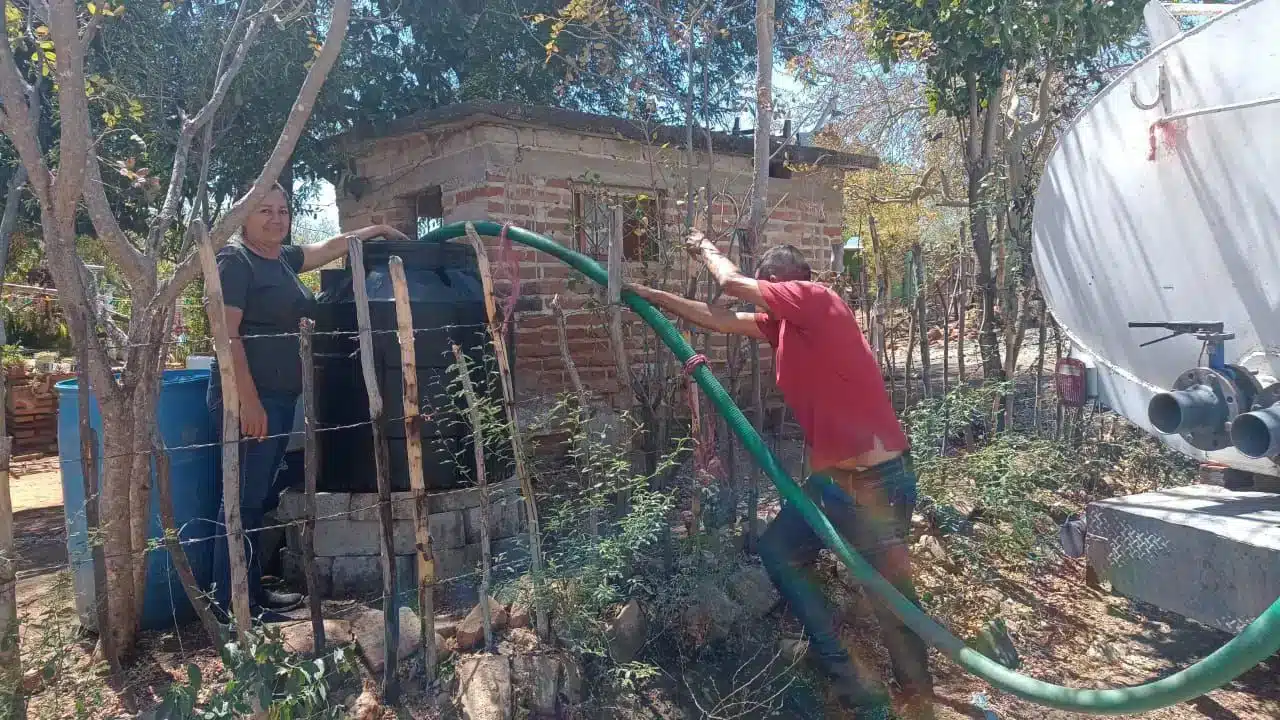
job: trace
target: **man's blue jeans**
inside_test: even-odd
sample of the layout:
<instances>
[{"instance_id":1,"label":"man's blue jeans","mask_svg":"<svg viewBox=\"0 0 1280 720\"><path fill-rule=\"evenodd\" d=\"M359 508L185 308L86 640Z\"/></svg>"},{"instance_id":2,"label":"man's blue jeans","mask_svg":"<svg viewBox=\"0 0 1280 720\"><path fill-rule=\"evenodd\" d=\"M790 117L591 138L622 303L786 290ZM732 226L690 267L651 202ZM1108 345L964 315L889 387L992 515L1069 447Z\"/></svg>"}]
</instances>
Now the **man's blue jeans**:
<instances>
[{"instance_id":1,"label":"man's blue jeans","mask_svg":"<svg viewBox=\"0 0 1280 720\"><path fill-rule=\"evenodd\" d=\"M267 440L243 440L240 446L241 481L240 485L241 521L245 536L245 553L250 603L256 605L261 595L262 558L257 551L259 531L265 522L265 514L274 494L280 492L275 480L281 467L295 415L297 395L263 394L260 399L267 415ZM229 549L227 537L215 539L213 570L214 600L223 611L230 611L230 582ZM209 407L217 437L221 439L222 423L222 405L220 396L210 397ZM226 535L224 509L220 503L217 521L220 535Z\"/></svg>"},{"instance_id":2,"label":"man's blue jeans","mask_svg":"<svg viewBox=\"0 0 1280 720\"><path fill-rule=\"evenodd\" d=\"M840 534L906 597L918 603L912 580L906 541L916 497L916 479L909 460L904 457L857 473L844 473L839 485L828 475L810 476L804 491L818 504ZM803 567L812 564L824 545L799 512L788 503L768 527L759 542L761 559L770 577L805 628L813 651L825 672L855 686L853 692L860 704L875 705L887 700L876 681L860 676L836 632L830 607ZM933 692L926 645L874 595L870 595L891 660L895 679L906 695L927 695ZM841 488L841 484L854 488L855 498Z\"/></svg>"}]
</instances>

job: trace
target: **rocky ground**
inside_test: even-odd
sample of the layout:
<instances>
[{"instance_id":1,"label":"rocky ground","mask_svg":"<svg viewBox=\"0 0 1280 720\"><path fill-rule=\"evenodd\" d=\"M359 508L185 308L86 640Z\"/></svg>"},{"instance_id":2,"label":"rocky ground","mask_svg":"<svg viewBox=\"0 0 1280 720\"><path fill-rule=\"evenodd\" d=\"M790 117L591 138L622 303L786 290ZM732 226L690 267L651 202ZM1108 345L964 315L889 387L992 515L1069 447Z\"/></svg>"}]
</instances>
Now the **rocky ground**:
<instances>
[{"instance_id":1,"label":"rocky ground","mask_svg":"<svg viewBox=\"0 0 1280 720\"><path fill-rule=\"evenodd\" d=\"M491 605L496 652L480 652L481 621L477 607L436 617L440 656L438 693L422 691L423 669L415 613L401 609L400 666L406 689L400 709L383 708L375 692L384 653L380 609L356 603L325 603L326 634L331 642L349 642L359 656L360 676L333 678L332 698L350 718L423 718L594 717L643 718L760 717L839 717L808 679L801 629L777 599L754 558L739 555L740 540L732 533L689 554L671 578L673 589L614 606L601 618L604 660L572 655L560 648L575 642L566 626L556 623L557 646L539 642L518 593L501 592ZM924 542L912 539L919 583L929 609L958 635L970 639L993 613L1005 618L1024 673L1051 682L1081 687L1109 687L1149 682L1200 659L1230 639L1222 633L1140 603L1086 587L1079 562L1061 557L1043 563L984 567L980 573L952 556L946 537ZM124 713L118 694L91 673L91 643L75 631L67 571L60 484L55 463L21 465L13 482L23 649L32 718L115 717ZM186 679L189 664L198 667L211 686L221 677L220 663L197 625L145 636L125 681L141 712L154 707L169 684ZM1226 687L1195 700L1143 716L1164 720L1247 720L1280 717L1280 661L1274 658ZM1064 720L1078 715L1040 708L997 691L935 654L940 718L985 717L977 706L985 702L998 718ZM845 640L870 667L888 673L870 604L829 558L816 569L838 606ZM310 651L310 622L299 612L297 621L277 626L286 647L301 654ZM777 442L785 464L798 471L802 455L793 439ZM760 510L765 520L777 510L776 500L765 493ZM755 689L735 695L741 685Z\"/></svg>"}]
</instances>

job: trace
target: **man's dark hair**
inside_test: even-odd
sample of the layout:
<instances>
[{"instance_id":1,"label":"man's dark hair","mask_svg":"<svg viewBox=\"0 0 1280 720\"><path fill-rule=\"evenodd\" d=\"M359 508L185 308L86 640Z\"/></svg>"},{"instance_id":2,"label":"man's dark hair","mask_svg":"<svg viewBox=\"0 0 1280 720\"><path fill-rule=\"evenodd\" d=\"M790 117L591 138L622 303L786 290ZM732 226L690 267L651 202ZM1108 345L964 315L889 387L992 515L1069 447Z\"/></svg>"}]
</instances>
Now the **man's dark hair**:
<instances>
[{"instance_id":1,"label":"man's dark hair","mask_svg":"<svg viewBox=\"0 0 1280 720\"><path fill-rule=\"evenodd\" d=\"M768 279L772 276L779 281L809 281L812 276L812 270L802 252L796 247L789 245L780 245L769 248L762 256L755 276L759 279Z\"/></svg>"}]
</instances>

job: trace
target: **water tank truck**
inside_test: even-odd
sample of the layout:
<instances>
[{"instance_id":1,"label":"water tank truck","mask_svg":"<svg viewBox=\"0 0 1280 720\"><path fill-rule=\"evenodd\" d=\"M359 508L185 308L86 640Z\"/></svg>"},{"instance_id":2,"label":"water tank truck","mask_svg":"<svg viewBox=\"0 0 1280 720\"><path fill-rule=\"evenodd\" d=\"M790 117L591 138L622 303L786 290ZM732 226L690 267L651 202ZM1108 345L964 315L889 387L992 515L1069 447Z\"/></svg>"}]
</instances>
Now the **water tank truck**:
<instances>
[{"instance_id":1,"label":"water tank truck","mask_svg":"<svg viewBox=\"0 0 1280 720\"><path fill-rule=\"evenodd\" d=\"M1071 343L1071 354L1086 363L1094 398L1194 460L1224 469L1225 486L1197 485L1093 503L1087 513L1086 553L1091 567L1117 591L1235 633L1280 596L1280 574L1263 570L1280 566L1280 276L1280 137L1273 130L1280 121L1280 51L1273 39L1280 26L1280 0L1251 0L1235 5L1148 5L1144 11L1153 49L1089 103L1062 134L1045 167L1037 194L1033 224L1033 261L1045 300ZM1201 16L1185 31L1173 13Z\"/></svg>"}]
</instances>

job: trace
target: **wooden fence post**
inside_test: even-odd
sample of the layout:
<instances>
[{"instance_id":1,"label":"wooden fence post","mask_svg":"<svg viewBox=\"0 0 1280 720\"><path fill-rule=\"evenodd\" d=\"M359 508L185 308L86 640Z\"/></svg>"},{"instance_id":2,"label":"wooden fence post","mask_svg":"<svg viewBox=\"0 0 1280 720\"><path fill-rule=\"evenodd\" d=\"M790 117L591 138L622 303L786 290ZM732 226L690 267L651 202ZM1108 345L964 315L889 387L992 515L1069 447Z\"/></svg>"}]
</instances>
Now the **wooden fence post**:
<instances>
[{"instance_id":1,"label":"wooden fence post","mask_svg":"<svg viewBox=\"0 0 1280 720\"><path fill-rule=\"evenodd\" d=\"M485 246L472 224L466 223L466 240L471 244L476 255L485 301L489 335L493 346L500 377L506 419L511 429L511 439L516 473L524 496L531 565L530 569L535 591L534 606L536 630L544 640L550 639L550 629L543 587L543 559L541 551L540 523L531 475L528 468L528 461L519 427L512 373L502 325L509 319L498 319L494 298L491 268Z\"/></svg>"},{"instance_id":2,"label":"wooden fence post","mask_svg":"<svg viewBox=\"0 0 1280 720\"><path fill-rule=\"evenodd\" d=\"M416 369L416 350L411 307L402 259L398 256L391 256L389 264L394 295L402 369L403 411L406 434L406 453L412 493L417 563L417 587L420 638L424 653L424 667L429 681L434 681L437 653L435 643L433 586L435 581L434 551L430 534L428 499L424 476L421 431L420 397Z\"/></svg>"},{"instance_id":3,"label":"wooden fence post","mask_svg":"<svg viewBox=\"0 0 1280 720\"><path fill-rule=\"evenodd\" d=\"M493 650L493 636L489 597L491 578L491 555L489 522L491 517L486 475L483 422L478 401L471 381L469 365L459 346L453 343L452 348L468 408L472 428L475 464L475 476L480 496L481 519L480 523L482 568L479 604L481 611L484 636L484 645L486 652Z\"/></svg>"},{"instance_id":4,"label":"wooden fence post","mask_svg":"<svg viewBox=\"0 0 1280 720\"><path fill-rule=\"evenodd\" d=\"M385 659L383 671L383 700L389 704L395 704L398 699L398 681L399 613L396 595L395 559L392 530L392 517L388 443L385 431L385 413L376 373L366 276L361 243L358 237L350 236L348 240L348 257L356 303L357 321L362 373L368 396L374 446L376 482L379 499L380 552L383 586L384 639Z\"/></svg>"},{"instance_id":5,"label":"wooden fence post","mask_svg":"<svg viewBox=\"0 0 1280 720\"><path fill-rule=\"evenodd\" d=\"M304 409L304 523L302 535L302 558L308 594L308 603L313 631L313 651L318 656L324 653L326 640L320 592L315 563L314 546L316 515L316 493L318 469L318 454L316 432L316 422L313 335L315 324L311 318L302 318L300 322L299 347L302 376L302 389Z\"/></svg>"},{"instance_id":6,"label":"wooden fence post","mask_svg":"<svg viewBox=\"0 0 1280 720\"><path fill-rule=\"evenodd\" d=\"M0 672L3 676L3 685L0 689L8 706L3 708L5 716L16 719L25 717L19 644L19 630L16 597L16 566L12 502L10 492L10 466L12 442L7 432L5 417L7 380L0 366ZM0 348L5 342L5 331L0 321ZM106 596L98 596L100 602Z\"/></svg>"},{"instance_id":7,"label":"wooden fence post","mask_svg":"<svg viewBox=\"0 0 1280 720\"><path fill-rule=\"evenodd\" d=\"M246 642L252 628L249 602L243 530L240 512L240 418L239 397L221 284L214 250L202 220L192 221L191 231L199 252L204 279L207 311L221 382L223 415L222 442L222 471L223 501L229 556L232 609L240 642Z\"/></svg>"}]
</instances>

